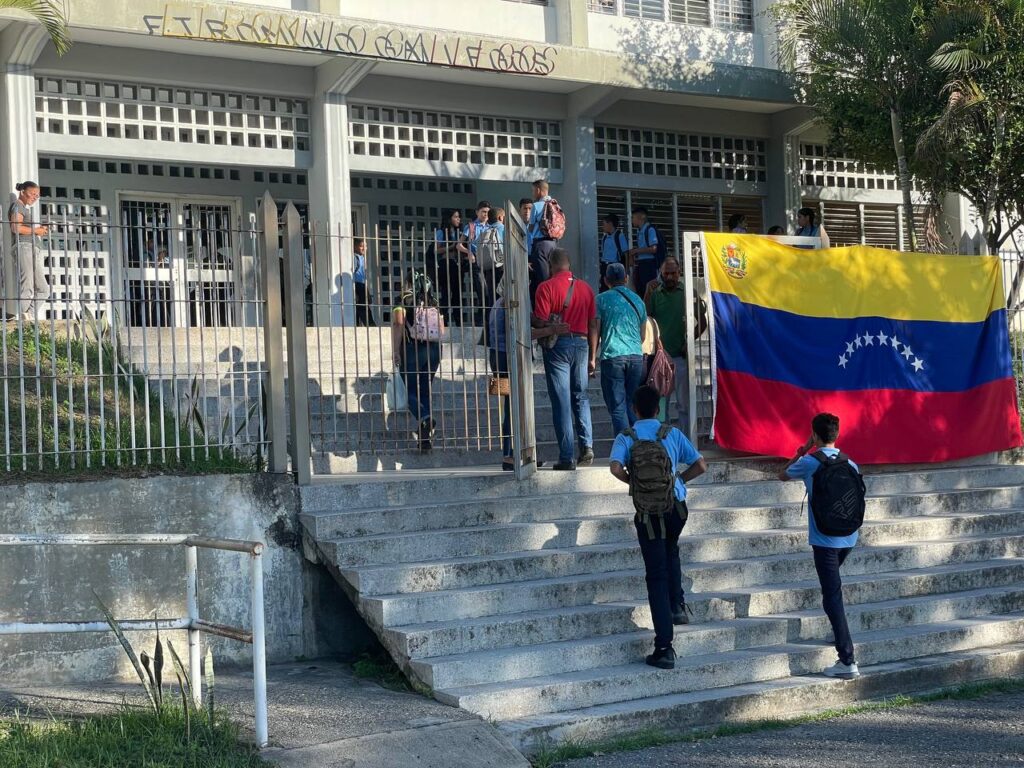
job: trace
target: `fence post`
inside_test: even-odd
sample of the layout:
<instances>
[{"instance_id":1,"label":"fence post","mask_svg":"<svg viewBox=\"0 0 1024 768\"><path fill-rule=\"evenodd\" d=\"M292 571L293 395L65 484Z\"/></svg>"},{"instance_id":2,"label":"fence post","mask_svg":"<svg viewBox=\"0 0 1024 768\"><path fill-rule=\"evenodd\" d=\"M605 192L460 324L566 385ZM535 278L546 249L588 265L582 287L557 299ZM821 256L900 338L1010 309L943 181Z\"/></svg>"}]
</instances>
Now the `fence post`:
<instances>
[{"instance_id":1,"label":"fence post","mask_svg":"<svg viewBox=\"0 0 1024 768\"><path fill-rule=\"evenodd\" d=\"M262 558L262 547L250 556L253 666L255 723L257 747L264 748L268 743L267 687L266 670L264 596Z\"/></svg>"},{"instance_id":2,"label":"fence post","mask_svg":"<svg viewBox=\"0 0 1024 768\"><path fill-rule=\"evenodd\" d=\"M189 545L186 549L186 604L187 614L190 624L187 634L189 655L189 673L194 704L197 708L202 706L201 644L200 631L196 625L199 620L198 599L198 570L197 547Z\"/></svg>"},{"instance_id":3,"label":"fence post","mask_svg":"<svg viewBox=\"0 0 1024 768\"><path fill-rule=\"evenodd\" d=\"M305 310L304 259L301 219L293 203L289 203L285 211L285 276L287 323L289 404L290 408L292 470L299 485L308 485L311 480L311 445L308 403L308 366Z\"/></svg>"},{"instance_id":4,"label":"fence post","mask_svg":"<svg viewBox=\"0 0 1024 768\"><path fill-rule=\"evenodd\" d=\"M284 407L284 381L283 338L280 276L279 233L277 206L268 190L262 200L263 228L263 257L260 261L259 272L263 293L263 321L265 356L267 367L267 380L264 393L268 434L268 472L283 473L287 471L287 426Z\"/></svg>"}]
</instances>

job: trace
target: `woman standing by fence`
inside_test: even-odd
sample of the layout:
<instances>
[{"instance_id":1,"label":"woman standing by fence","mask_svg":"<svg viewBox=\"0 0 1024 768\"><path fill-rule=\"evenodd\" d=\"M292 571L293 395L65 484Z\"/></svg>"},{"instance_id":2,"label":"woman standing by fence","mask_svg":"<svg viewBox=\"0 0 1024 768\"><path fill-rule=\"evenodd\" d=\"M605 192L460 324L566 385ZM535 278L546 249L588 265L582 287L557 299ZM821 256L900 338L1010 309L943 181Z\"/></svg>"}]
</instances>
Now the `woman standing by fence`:
<instances>
[{"instance_id":1,"label":"woman standing by fence","mask_svg":"<svg viewBox=\"0 0 1024 768\"><path fill-rule=\"evenodd\" d=\"M41 237L49 233L49 227L32 223L31 206L38 201L40 194L38 184L33 181L26 181L15 185L19 196L10 206L8 215L18 290L15 314L23 321L36 322L40 306L50 295L50 288L45 275L45 266L43 262Z\"/></svg>"}]
</instances>

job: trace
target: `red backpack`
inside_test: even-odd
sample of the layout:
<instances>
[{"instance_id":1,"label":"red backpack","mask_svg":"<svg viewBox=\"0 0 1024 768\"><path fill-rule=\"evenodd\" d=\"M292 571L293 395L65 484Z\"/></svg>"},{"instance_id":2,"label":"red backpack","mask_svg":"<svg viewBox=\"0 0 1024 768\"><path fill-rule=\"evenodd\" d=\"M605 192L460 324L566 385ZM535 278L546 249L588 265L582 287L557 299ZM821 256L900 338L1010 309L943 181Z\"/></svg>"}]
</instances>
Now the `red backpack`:
<instances>
[{"instance_id":1,"label":"red backpack","mask_svg":"<svg viewBox=\"0 0 1024 768\"><path fill-rule=\"evenodd\" d=\"M649 364L647 384L656 390L663 397L668 397L675 387L674 365L670 356L659 346Z\"/></svg>"},{"instance_id":2,"label":"red backpack","mask_svg":"<svg viewBox=\"0 0 1024 768\"><path fill-rule=\"evenodd\" d=\"M566 219L564 213L556 199L550 197L545 203L539 225L541 231L544 236L556 240L561 239L564 235L566 227Z\"/></svg>"}]
</instances>

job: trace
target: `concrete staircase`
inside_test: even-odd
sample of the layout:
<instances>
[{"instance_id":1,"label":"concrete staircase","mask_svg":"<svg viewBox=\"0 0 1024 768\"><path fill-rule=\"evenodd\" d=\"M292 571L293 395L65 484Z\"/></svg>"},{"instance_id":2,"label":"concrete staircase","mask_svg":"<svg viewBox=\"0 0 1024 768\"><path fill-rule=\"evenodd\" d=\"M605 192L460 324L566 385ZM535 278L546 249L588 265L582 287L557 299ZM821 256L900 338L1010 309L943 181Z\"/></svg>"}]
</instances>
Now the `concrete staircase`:
<instances>
[{"instance_id":1,"label":"concrete staircase","mask_svg":"<svg viewBox=\"0 0 1024 768\"><path fill-rule=\"evenodd\" d=\"M308 394L314 470L321 475L385 469L416 469L461 466L495 466L501 462L499 400L486 393L490 376L486 348L479 345L480 328L452 328L432 390L433 415L438 424L432 453L420 454L415 434L417 423L407 412L385 414L383 401L387 376L392 369L390 328L309 328L306 332L309 373ZM121 348L126 358L147 375L154 391L160 391L169 410L180 400L179 413L187 413L194 399L205 420L219 431L227 418L230 422L229 434L241 431L254 439L260 420L250 409L260 402L260 372L266 368L261 327L211 329L183 328L128 329L121 333ZM539 353L533 367L538 458L549 463L558 459L549 400ZM597 457L608 457L614 436L597 377L588 384ZM701 383L700 428L705 435L710 427L710 374L707 366L697 376Z\"/></svg>"},{"instance_id":2,"label":"concrete staircase","mask_svg":"<svg viewBox=\"0 0 1024 768\"><path fill-rule=\"evenodd\" d=\"M362 475L303 488L302 515L307 553L328 567L396 661L440 700L490 718L526 753L565 740L593 741L650 727L678 729L826 709L860 699L938 687L974 679L1024 674L1024 466L996 465L873 474L868 479L870 501L861 543L844 565L844 591L863 678L855 682L829 681L816 673L835 660L808 546L802 484L765 480L777 466L752 460L712 462L709 475L691 487L691 516L680 544L688 602L695 611L694 623L676 630L677 669L662 672L641 663L654 638L626 490L603 467L563 474L542 470L527 482L482 472L409 473L396 480Z\"/></svg>"}]
</instances>

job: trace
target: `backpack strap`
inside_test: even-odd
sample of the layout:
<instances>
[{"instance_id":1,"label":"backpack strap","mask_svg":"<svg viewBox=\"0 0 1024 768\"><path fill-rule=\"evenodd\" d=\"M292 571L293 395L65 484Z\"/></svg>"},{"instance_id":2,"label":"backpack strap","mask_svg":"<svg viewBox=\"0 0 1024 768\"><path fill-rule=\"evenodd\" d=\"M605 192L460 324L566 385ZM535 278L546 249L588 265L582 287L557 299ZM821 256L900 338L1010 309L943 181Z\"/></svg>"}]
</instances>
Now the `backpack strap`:
<instances>
[{"instance_id":1,"label":"backpack strap","mask_svg":"<svg viewBox=\"0 0 1024 768\"><path fill-rule=\"evenodd\" d=\"M661 441L665 440L674 428L672 424L668 423L664 423L660 425L657 434L657 439Z\"/></svg>"},{"instance_id":2,"label":"backpack strap","mask_svg":"<svg viewBox=\"0 0 1024 768\"><path fill-rule=\"evenodd\" d=\"M632 427L628 427L622 431L621 434L626 436L635 441L639 439L635 431Z\"/></svg>"},{"instance_id":3,"label":"backpack strap","mask_svg":"<svg viewBox=\"0 0 1024 768\"><path fill-rule=\"evenodd\" d=\"M822 450L819 449L818 451L811 455L823 465L827 464L843 462L843 461L848 462L849 458L840 451L835 456L831 457Z\"/></svg>"}]
</instances>

